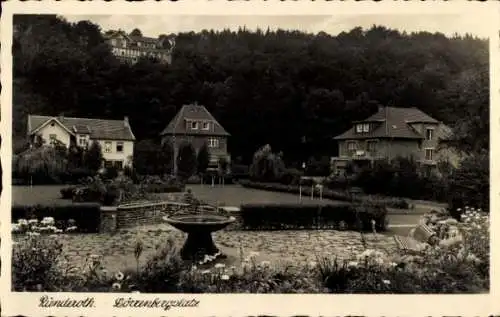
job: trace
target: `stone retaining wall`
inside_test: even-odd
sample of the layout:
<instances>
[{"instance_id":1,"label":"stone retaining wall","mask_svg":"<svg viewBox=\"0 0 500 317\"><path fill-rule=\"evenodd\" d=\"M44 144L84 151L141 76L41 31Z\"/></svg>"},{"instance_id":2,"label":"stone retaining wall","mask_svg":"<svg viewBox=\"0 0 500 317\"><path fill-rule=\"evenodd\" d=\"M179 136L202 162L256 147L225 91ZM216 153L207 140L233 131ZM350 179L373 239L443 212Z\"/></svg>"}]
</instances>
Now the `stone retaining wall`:
<instances>
[{"instance_id":1,"label":"stone retaining wall","mask_svg":"<svg viewBox=\"0 0 500 317\"><path fill-rule=\"evenodd\" d=\"M119 229L142 225L155 224L163 222L162 217L174 214L187 207L188 204L177 202L170 202L138 203L118 206L116 207L101 207L100 233L107 233L114 232Z\"/></svg>"}]
</instances>

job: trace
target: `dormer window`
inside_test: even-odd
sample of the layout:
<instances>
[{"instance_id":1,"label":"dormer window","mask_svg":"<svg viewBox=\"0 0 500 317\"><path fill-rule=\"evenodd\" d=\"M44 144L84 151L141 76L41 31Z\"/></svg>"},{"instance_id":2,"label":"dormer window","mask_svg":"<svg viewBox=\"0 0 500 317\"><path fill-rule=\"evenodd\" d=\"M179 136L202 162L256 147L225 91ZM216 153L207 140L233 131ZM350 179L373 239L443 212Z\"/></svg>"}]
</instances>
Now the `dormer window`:
<instances>
[{"instance_id":1,"label":"dormer window","mask_svg":"<svg viewBox=\"0 0 500 317\"><path fill-rule=\"evenodd\" d=\"M198 128L198 122L194 121L192 121L191 124L191 129L193 130L197 130Z\"/></svg>"},{"instance_id":2,"label":"dormer window","mask_svg":"<svg viewBox=\"0 0 500 317\"><path fill-rule=\"evenodd\" d=\"M203 122L203 130L209 130L209 123L207 122Z\"/></svg>"},{"instance_id":3,"label":"dormer window","mask_svg":"<svg viewBox=\"0 0 500 317\"><path fill-rule=\"evenodd\" d=\"M430 140L429 141L433 139L433 129L429 128L427 128L426 131L426 140Z\"/></svg>"},{"instance_id":4,"label":"dormer window","mask_svg":"<svg viewBox=\"0 0 500 317\"><path fill-rule=\"evenodd\" d=\"M365 124L357 124L356 127L356 132L359 133L365 133L369 132L369 124L367 123L363 123Z\"/></svg>"}]
</instances>

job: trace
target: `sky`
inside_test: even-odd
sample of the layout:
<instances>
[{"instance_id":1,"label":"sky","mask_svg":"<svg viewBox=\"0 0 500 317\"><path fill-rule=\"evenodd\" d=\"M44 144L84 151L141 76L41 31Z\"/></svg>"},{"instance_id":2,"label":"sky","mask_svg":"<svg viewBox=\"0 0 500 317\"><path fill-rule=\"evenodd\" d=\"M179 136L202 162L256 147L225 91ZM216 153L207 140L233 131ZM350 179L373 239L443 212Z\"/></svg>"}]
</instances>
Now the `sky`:
<instances>
[{"instance_id":1,"label":"sky","mask_svg":"<svg viewBox=\"0 0 500 317\"><path fill-rule=\"evenodd\" d=\"M104 31L111 29L121 29L129 32L138 27L145 36L155 37L162 34L207 30L218 30L227 29L236 30L244 25L247 29L278 29L297 30L314 33L322 31L334 35L359 26L366 29L375 24L402 31L413 32L417 31L440 32L448 36L452 36L456 33L463 35L467 33L484 38L489 36L491 28L480 19L473 19L469 16L456 14L445 15L441 14L429 15L364 14L366 15L338 15L334 16L318 15L245 16L227 15L212 16L204 15L99 15L63 15L66 19L72 22L83 20L89 20L101 26Z\"/></svg>"}]
</instances>

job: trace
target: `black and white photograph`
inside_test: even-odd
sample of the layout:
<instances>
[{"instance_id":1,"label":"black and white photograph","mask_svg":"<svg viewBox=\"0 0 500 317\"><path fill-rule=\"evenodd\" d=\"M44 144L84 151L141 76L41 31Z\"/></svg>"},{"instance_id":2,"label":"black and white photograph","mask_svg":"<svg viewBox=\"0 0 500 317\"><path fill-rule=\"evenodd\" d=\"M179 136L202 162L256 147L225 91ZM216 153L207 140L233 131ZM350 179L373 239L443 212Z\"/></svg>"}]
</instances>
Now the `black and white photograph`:
<instances>
[{"instance_id":1,"label":"black and white photograph","mask_svg":"<svg viewBox=\"0 0 500 317\"><path fill-rule=\"evenodd\" d=\"M12 78L10 99L2 99L2 121L6 120L4 106L13 117L8 136L2 124L2 143L12 148L1 152L5 184L1 195L9 195L10 206L2 205L2 241L10 240L9 271L10 293L108 293L126 298L148 294L309 294L337 295L490 294L490 139L490 86L491 40L498 44L498 35L488 23L467 18L469 13L402 14L398 13L343 14L268 15L262 10L262 15L132 14L111 13L17 13L12 15L11 54Z\"/></svg>"}]
</instances>

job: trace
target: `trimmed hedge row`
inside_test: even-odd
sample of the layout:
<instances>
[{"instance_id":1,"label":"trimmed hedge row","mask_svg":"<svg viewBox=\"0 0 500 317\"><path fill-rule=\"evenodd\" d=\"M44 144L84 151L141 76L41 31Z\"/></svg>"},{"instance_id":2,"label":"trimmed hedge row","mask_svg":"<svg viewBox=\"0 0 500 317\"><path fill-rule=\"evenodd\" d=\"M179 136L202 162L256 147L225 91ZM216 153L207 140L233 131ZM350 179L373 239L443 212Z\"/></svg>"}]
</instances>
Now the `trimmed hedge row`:
<instances>
[{"instance_id":1,"label":"trimmed hedge row","mask_svg":"<svg viewBox=\"0 0 500 317\"><path fill-rule=\"evenodd\" d=\"M298 194L300 193L300 189L298 185L286 185L275 183L268 183L254 182L246 180L241 180L239 184L244 187L285 193ZM392 198L367 196L363 194L362 196L358 195L353 201L360 202L371 202L375 201L377 203L383 204L391 208L406 209L410 208L409 202L401 198ZM331 190L323 187L322 197L328 199L340 201L352 202L353 200L349 194ZM302 186L302 195L306 196L310 196L312 191L311 186ZM319 189L314 191L316 198L319 194Z\"/></svg>"},{"instance_id":2,"label":"trimmed hedge row","mask_svg":"<svg viewBox=\"0 0 500 317\"><path fill-rule=\"evenodd\" d=\"M11 210L12 222L16 222L20 219L36 219L41 220L45 217L53 217L56 223L67 222L72 218L76 223L78 232L91 233L95 233L99 232L100 220L100 205L96 203L78 203L80 204L57 205L48 206L36 205L14 205Z\"/></svg>"},{"instance_id":3,"label":"trimmed hedge row","mask_svg":"<svg viewBox=\"0 0 500 317\"><path fill-rule=\"evenodd\" d=\"M246 204L241 206L240 216L242 229L251 230L277 230L318 229L342 229L368 231L372 231L372 220L375 220L375 227L377 231L385 231L387 227L387 211L385 207L377 204L367 204L356 206L347 204L335 205L273 204Z\"/></svg>"}]
</instances>

